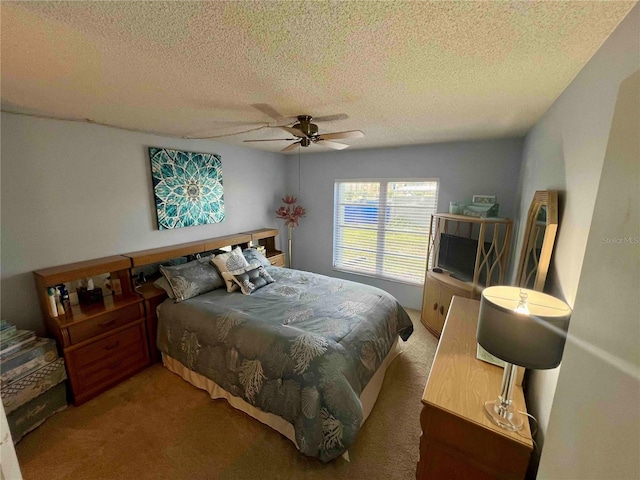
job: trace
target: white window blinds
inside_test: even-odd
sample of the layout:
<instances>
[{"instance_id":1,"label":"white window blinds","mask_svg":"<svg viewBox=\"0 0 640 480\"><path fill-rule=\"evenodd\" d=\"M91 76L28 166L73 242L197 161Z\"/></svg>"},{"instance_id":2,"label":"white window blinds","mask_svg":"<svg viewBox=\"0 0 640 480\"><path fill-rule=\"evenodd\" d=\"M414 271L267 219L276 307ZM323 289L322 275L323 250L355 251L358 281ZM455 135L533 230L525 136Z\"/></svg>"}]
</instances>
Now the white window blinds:
<instances>
[{"instance_id":1,"label":"white window blinds","mask_svg":"<svg viewBox=\"0 0 640 480\"><path fill-rule=\"evenodd\" d=\"M359 181L336 181L334 203L334 233L333 266L338 270L409 283L423 283L425 274L430 215L437 211L438 181L434 179L414 181L391 180Z\"/></svg>"}]
</instances>

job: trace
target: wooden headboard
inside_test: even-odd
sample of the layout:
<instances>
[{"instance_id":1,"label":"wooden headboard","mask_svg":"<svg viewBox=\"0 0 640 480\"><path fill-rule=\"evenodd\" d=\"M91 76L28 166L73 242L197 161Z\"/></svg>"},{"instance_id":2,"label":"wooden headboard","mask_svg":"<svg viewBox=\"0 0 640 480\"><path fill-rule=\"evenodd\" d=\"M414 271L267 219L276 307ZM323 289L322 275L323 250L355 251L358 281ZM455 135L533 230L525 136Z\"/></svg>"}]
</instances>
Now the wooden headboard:
<instances>
[{"instance_id":1,"label":"wooden headboard","mask_svg":"<svg viewBox=\"0 0 640 480\"><path fill-rule=\"evenodd\" d=\"M278 255L283 253L275 248L275 238L279 233L277 229L273 229L264 228L261 229L240 233L169 246L123 254L123 256L130 258L132 267L137 267L162 262L173 258L207 252L208 251L229 246L236 247L247 248L250 242L256 242L266 247L267 257Z\"/></svg>"}]
</instances>

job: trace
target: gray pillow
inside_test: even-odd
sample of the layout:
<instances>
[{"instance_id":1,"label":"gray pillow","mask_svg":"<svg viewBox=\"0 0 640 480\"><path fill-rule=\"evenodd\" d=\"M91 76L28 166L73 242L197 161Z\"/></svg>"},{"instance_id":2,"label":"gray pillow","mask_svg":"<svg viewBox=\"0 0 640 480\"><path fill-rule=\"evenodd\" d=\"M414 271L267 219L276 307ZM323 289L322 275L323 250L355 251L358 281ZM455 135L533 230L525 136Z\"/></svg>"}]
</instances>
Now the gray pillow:
<instances>
[{"instance_id":1,"label":"gray pillow","mask_svg":"<svg viewBox=\"0 0 640 480\"><path fill-rule=\"evenodd\" d=\"M270 261L260 252L254 248L247 248L242 252L247 262L251 264L253 260L262 266L267 267L271 266Z\"/></svg>"},{"instance_id":2,"label":"gray pillow","mask_svg":"<svg viewBox=\"0 0 640 480\"><path fill-rule=\"evenodd\" d=\"M160 270L170 284L175 296L176 302L180 302L215 289L222 287L226 284L212 264L211 265L212 256L208 256L177 266L160 266Z\"/></svg>"},{"instance_id":3,"label":"gray pillow","mask_svg":"<svg viewBox=\"0 0 640 480\"><path fill-rule=\"evenodd\" d=\"M274 280L262 265L257 266L251 266L240 270L228 272L223 272L224 280L230 279L239 286L243 294L248 295L261 288L269 284L274 283Z\"/></svg>"},{"instance_id":4,"label":"gray pillow","mask_svg":"<svg viewBox=\"0 0 640 480\"><path fill-rule=\"evenodd\" d=\"M161 276L155 281L154 282L154 286L161 289L165 291L169 297L170 298L175 299L175 295L171 286L165 276Z\"/></svg>"}]
</instances>

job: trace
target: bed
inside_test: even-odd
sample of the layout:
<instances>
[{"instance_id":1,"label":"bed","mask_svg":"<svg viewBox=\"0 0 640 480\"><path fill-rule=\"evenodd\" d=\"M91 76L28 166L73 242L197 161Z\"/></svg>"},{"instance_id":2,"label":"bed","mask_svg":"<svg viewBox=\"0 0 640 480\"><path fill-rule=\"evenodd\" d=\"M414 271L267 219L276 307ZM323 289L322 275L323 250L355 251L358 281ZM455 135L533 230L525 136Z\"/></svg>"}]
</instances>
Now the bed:
<instances>
[{"instance_id":1,"label":"bed","mask_svg":"<svg viewBox=\"0 0 640 480\"><path fill-rule=\"evenodd\" d=\"M399 352L398 337L406 342L413 330L411 320L395 298L378 288L307 272L270 266L264 268L275 281L247 295L219 288L178 303L168 298L157 308L158 322L157 345L163 356L163 363L170 370L196 386L208 391L213 398L226 398L231 405L244 411L288 437L302 453L328 462L344 454L353 443L379 392L386 368Z\"/></svg>"}]
</instances>

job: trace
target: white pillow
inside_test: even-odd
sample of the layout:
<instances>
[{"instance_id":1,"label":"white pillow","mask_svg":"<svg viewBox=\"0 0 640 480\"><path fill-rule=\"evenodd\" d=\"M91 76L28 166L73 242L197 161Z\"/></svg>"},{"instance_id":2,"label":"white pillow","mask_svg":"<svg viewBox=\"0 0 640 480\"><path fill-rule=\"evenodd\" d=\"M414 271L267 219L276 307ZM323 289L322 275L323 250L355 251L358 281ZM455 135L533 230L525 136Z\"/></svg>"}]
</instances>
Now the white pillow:
<instances>
[{"instance_id":1,"label":"white pillow","mask_svg":"<svg viewBox=\"0 0 640 480\"><path fill-rule=\"evenodd\" d=\"M225 272L241 270L249 266L250 265L245 258L240 247L237 247L230 252L218 255L213 258L212 262L222 275L226 284L227 291L231 292L235 291L240 287L234 282L233 277L229 278L224 276Z\"/></svg>"}]
</instances>

